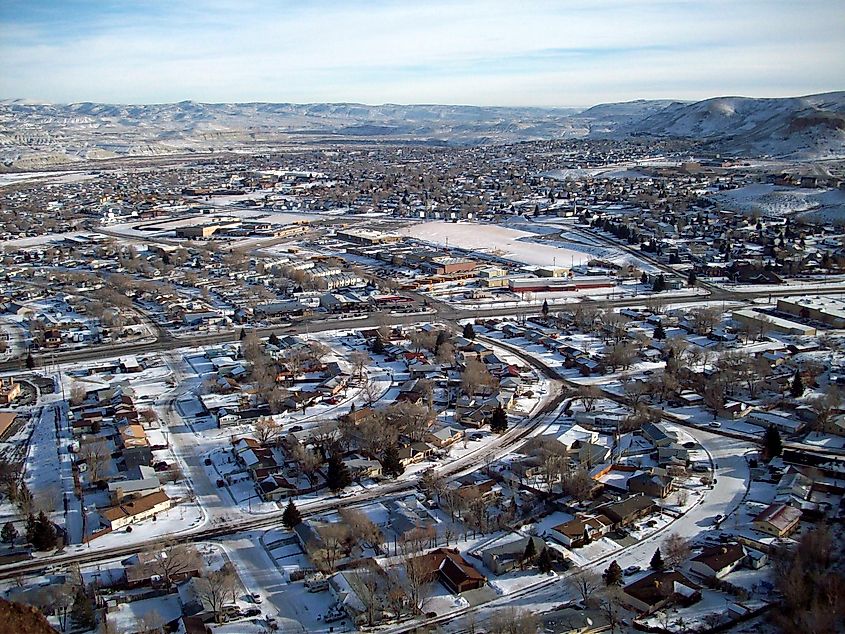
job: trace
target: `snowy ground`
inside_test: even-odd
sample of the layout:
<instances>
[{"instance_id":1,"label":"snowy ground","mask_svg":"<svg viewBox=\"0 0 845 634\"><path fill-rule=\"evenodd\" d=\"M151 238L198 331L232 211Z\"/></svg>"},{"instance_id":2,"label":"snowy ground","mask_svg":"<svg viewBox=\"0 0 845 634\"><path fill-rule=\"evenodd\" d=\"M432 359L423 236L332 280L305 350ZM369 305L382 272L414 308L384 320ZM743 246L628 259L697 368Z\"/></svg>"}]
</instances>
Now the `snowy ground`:
<instances>
[{"instance_id":1,"label":"snowy ground","mask_svg":"<svg viewBox=\"0 0 845 634\"><path fill-rule=\"evenodd\" d=\"M820 222L833 222L845 220L845 192L840 190L808 189L761 184L755 184L710 195L727 208L749 214L757 212L764 216L782 217L798 214L804 219Z\"/></svg>"},{"instance_id":2,"label":"snowy ground","mask_svg":"<svg viewBox=\"0 0 845 634\"><path fill-rule=\"evenodd\" d=\"M536 238L536 234L494 225L469 222L451 223L443 221L433 221L412 225L402 230L406 235L437 244L457 247L486 253L530 265L567 267L572 265L586 263L591 256L576 250L559 247L542 245L526 239Z\"/></svg>"}]
</instances>

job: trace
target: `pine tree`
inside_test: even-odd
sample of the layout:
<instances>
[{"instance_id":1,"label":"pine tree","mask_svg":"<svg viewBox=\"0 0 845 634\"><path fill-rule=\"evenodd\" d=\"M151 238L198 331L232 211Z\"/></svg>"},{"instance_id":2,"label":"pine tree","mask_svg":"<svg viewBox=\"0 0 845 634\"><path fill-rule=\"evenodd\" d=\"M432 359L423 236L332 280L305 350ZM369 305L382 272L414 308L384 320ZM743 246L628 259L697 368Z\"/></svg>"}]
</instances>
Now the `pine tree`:
<instances>
[{"instance_id":1,"label":"pine tree","mask_svg":"<svg viewBox=\"0 0 845 634\"><path fill-rule=\"evenodd\" d=\"M770 425L765 432L763 441L764 451L768 460L781 455L783 450L783 445L779 430L774 425Z\"/></svg>"},{"instance_id":2,"label":"pine tree","mask_svg":"<svg viewBox=\"0 0 845 634\"><path fill-rule=\"evenodd\" d=\"M662 323L658 323L654 331L653 336L654 340L662 340L666 339L666 333Z\"/></svg>"},{"instance_id":3,"label":"pine tree","mask_svg":"<svg viewBox=\"0 0 845 634\"><path fill-rule=\"evenodd\" d=\"M18 532L13 522L9 521L3 525L2 531L0 531L0 539L2 539L2 542L10 544L13 543L18 536Z\"/></svg>"},{"instance_id":4,"label":"pine tree","mask_svg":"<svg viewBox=\"0 0 845 634\"><path fill-rule=\"evenodd\" d=\"M399 458L398 447L394 444L392 444L385 450L382 461L382 472L389 477L397 477L403 473L405 468Z\"/></svg>"},{"instance_id":5,"label":"pine tree","mask_svg":"<svg viewBox=\"0 0 845 634\"><path fill-rule=\"evenodd\" d=\"M463 334L462 332L464 338L474 340L476 335L472 323L467 322L463 329Z\"/></svg>"},{"instance_id":6,"label":"pine tree","mask_svg":"<svg viewBox=\"0 0 845 634\"><path fill-rule=\"evenodd\" d=\"M293 500L291 498L285 509L282 518L284 525L289 531L302 522L302 517L300 512L295 505Z\"/></svg>"},{"instance_id":7,"label":"pine tree","mask_svg":"<svg viewBox=\"0 0 845 634\"><path fill-rule=\"evenodd\" d=\"M490 430L496 433L502 433L507 430L508 424L507 415L500 404L493 412L490 422Z\"/></svg>"},{"instance_id":8,"label":"pine tree","mask_svg":"<svg viewBox=\"0 0 845 634\"><path fill-rule=\"evenodd\" d=\"M269 343L272 345L277 346L281 343L278 337L275 333L273 333L269 336L268 340L268 344Z\"/></svg>"},{"instance_id":9,"label":"pine tree","mask_svg":"<svg viewBox=\"0 0 845 634\"><path fill-rule=\"evenodd\" d=\"M240 329L239 340L242 341L246 338L246 333L244 328L243 327Z\"/></svg>"},{"instance_id":10,"label":"pine tree","mask_svg":"<svg viewBox=\"0 0 845 634\"><path fill-rule=\"evenodd\" d=\"M25 533L26 539L28 543L32 544L35 538L36 526L36 520L35 516L31 513L29 513L26 519L25 528Z\"/></svg>"},{"instance_id":11,"label":"pine tree","mask_svg":"<svg viewBox=\"0 0 845 634\"><path fill-rule=\"evenodd\" d=\"M56 547L57 538L55 527L43 511L41 511L35 520L35 524L32 542L33 548L38 551L43 551L50 550Z\"/></svg>"},{"instance_id":12,"label":"pine tree","mask_svg":"<svg viewBox=\"0 0 845 634\"><path fill-rule=\"evenodd\" d=\"M656 571L660 571L664 569L665 565L659 547L655 552L653 556L650 561L650 567Z\"/></svg>"},{"instance_id":13,"label":"pine tree","mask_svg":"<svg viewBox=\"0 0 845 634\"><path fill-rule=\"evenodd\" d=\"M794 398L800 398L804 393L805 389L801 375L799 370L796 370L793 379L790 390L791 396Z\"/></svg>"},{"instance_id":14,"label":"pine tree","mask_svg":"<svg viewBox=\"0 0 845 634\"><path fill-rule=\"evenodd\" d=\"M692 287L696 286L697 282L697 276L694 270L690 270L687 280L687 285L688 287Z\"/></svg>"},{"instance_id":15,"label":"pine tree","mask_svg":"<svg viewBox=\"0 0 845 634\"><path fill-rule=\"evenodd\" d=\"M85 593L82 587L78 587L76 592L71 610L71 619L78 627L86 629L91 629L95 624L94 612L92 603Z\"/></svg>"},{"instance_id":16,"label":"pine tree","mask_svg":"<svg viewBox=\"0 0 845 634\"><path fill-rule=\"evenodd\" d=\"M26 362L26 367L30 370L34 369L35 367L35 360L31 352L27 355Z\"/></svg>"},{"instance_id":17,"label":"pine tree","mask_svg":"<svg viewBox=\"0 0 845 634\"><path fill-rule=\"evenodd\" d=\"M643 271L640 278L640 282L644 285L648 283L648 278L649 280L647 273Z\"/></svg>"},{"instance_id":18,"label":"pine tree","mask_svg":"<svg viewBox=\"0 0 845 634\"><path fill-rule=\"evenodd\" d=\"M547 300L544 300L541 311L542 311L542 315L545 317L548 317L549 311L549 305Z\"/></svg>"},{"instance_id":19,"label":"pine tree","mask_svg":"<svg viewBox=\"0 0 845 634\"><path fill-rule=\"evenodd\" d=\"M523 567L527 565L530 566L533 562L537 556L537 550L532 537L529 537L524 551L521 559L521 563Z\"/></svg>"},{"instance_id":20,"label":"pine tree","mask_svg":"<svg viewBox=\"0 0 845 634\"><path fill-rule=\"evenodd\" d=\"M603 575L605 583L608 586L618 584L621 582L623 574L621 567L615 559L604 572Z\"/></svg>"},{"instance_id":21,"label":"pine tree","mask_svg":"<svg viewBox=\"0 0 845 634\"><path fill-rule=\"evenodd\" d=\"M336 452L331 454L328 460L328 464L326 480L328 488L334 492L340 491L352 483L352 479L348 468L343 462L339 453Z\"/></svg>"},{"instance_id":22,"label":"pine tree","mask_svg":"<svg viewBox=\"0 0 845 634\"><path fill-rule=\"evenodd\" d=\"M666 290L666 282L664 274L660 274L655 280L653 286L653 291L656 293L662 292Z\"/></svg>"},{"instance_id":23,"label":"pine tree","mask_svg":"<svg viewBox=\"0 0 845 634\"><path fill-rule=\"evenodd\" d=\"M385 348L384 343L379 335L376 335L374 339L372 344L371 351L375 354L384 354Z\"/></svg>"},{"instance_id":24,"label":"pine tree","mask_svg":"<svg viewBox=\"0 0 845 634\"><path fill-rule=\"evenodd\" d=\"M547 573L551 572L553 565L553 561L550 550L547 546L541 552L537 560L537 564L539 569L542 573Z\"/></svg>"}]
</instances>

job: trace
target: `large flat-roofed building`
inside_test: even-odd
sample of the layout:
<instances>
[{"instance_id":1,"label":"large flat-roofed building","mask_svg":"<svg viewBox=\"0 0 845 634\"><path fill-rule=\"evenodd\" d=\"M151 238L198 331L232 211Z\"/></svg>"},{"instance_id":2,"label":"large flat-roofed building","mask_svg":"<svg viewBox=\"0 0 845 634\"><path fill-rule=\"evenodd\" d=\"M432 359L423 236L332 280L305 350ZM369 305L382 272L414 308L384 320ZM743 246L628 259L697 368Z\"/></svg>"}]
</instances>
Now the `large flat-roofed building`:
<instances>
[{"instance_id":1,"label":"large flat-roofed building","mask_svg":"<svg viewBox=\"0 0 845 634\"><path fill-rule=\"evenodd\" d=\"M778 311L798 317L815 321L837 329L845 329L845 301L837 298L827 297L796 297L778 299L777 306Z\"/></svg>"},{"instance_id":2,"label":"large flat-roofed building","mask_svg":"<svg viewBox=\"0 0 845 634\"><path fill-rule=\"evenodd\" d=\"M814 327L771 315L765 314L753 309L742 309L733 311L732 318L736 321L753 329L760 328L764 332L774 332L791 335L814 336L817 331Z\"/></svg>"},{"instance_id":3,"label":"large flat-roofed building","mask_svg":"<svg viewBox=\"0 0 845 634\"><path fill-rule=\"evenodd\" d=\"M354 244L371 245L394 243L401 240L401 236L364 228L353 228L340 230L335 233L337 238Z\"/></svg>"}]
</instances>

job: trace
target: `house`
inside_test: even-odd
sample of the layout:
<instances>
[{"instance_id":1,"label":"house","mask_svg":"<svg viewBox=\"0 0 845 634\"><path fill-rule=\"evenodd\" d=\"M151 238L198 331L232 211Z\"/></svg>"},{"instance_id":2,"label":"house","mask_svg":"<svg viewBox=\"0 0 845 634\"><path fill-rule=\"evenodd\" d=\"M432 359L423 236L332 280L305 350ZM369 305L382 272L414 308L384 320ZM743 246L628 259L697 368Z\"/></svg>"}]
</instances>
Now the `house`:
<instances>
[{"instance_id":1,"label":"house","mask_svg":"<svg viewBox=\"0 0 845 634\"><path fill-rule=\"evenodd\" d=\"M549 530L549 535L554 539L565 546L572 548L578 548L596 539L600 539L612 529L612 521L604 515L578 517L558 525Z\"/></svg>"},{"instance_id":2,"label":"house","mask_svg":"<svg viewBox=\"0 0 845 634\"><path fill-rule=\"evenodd\" d=\"M482 560L485 566L496 575L504 574L520 566L529 543L533 541L535 556L538 556L547 546L542 538L534 536L529 536L521 539L517 539L501 545L488 548L482 551Z\"/></svg>"},{"instance_id":3,"label":"house","mask_svg":"<svg viewBox=\"0 0 845 634\"><path fill-rule=\"evenodd\" d=\"M596 508L608 517L615 527L626 526L641 518L646 516L655 510L656 505L653 499L641 494L637 494L621 501L605 504Z\"/></svg>"},{"instance_id":4,"label":"house","mask_svg":"<svg viewBox=\"0 0 845 634\"><path fill-rule=\"evenodd\" d=\"M623 602L638 612L645 614L650 614L672 604L690 605L701 599L700 586L695 584L678 571L656 571L628 585L623 588Z\"/></svg>"},{"instance_id":5,"label":"house","mask_svg":"<svg viewBox=\"0 0 845 634\"><path fill-rule=\"evenodd\" d=\"M426 434L426 441L432 445L439 448L446 448L465 438L466 434L466 430L455 427L448 426Z\"/></svg>"},{"instance_id":6,"label":"house","mask_svg":"<svg viewBox=\"0 0 845 634\"><path fill-rule=\"evenodd\" d=\"M289 482L286 478L279 474L272 474L257 483L259 492L263 500L267 502L275 502L289 497L297 493L297 487Z\"/></svg>"},{"instance_id":7,"label":"house","mask_svg":"<svg viewBox=\"0 0 845 634\"><path fill-rule=\"evenodd\" d=\"M373 559L362 560L355 568L346 569L331 576L328 585L337 602L351 619L358 625L373 625L382 621L385 617L388 610L389 580L387 575L383 568Z\"/></svg>"},{"instance_id":8,"label":"house","mask_svg":"<svg viewBox=\"0 0 845 634\"><path fill-rule=\"evenodd\" d=\"M153 516L172 507L172 499L163 491L159 491L101 510L99 514L105 526L113 531Z\"/></svg>"},{"instance_id":9,"label":"house","mask_svg":"<svg viewBox=\"0 0 845 634\"><path fill-rule=\"evenodd\" d=\"M651 497L664 499L672 490L674 480L671 476L652 473L642 473L631 477L627 481L627 487L630 492L635 493L642 493Z\"/></svg>"},{"instance_id":10,"label":"house","mask_svg":"<svg viewBox=\"0 0 845 634\"><path fill-rule=\"evenodd\" d=\"M642 425L641 430L643 436L656 447L665 447L677 441L677 433L666 430L664 424L647 422Z\"/></svg>"},{"instance_id":11,"label":"house","mask_svg":"<svg viewBox=\"0 0 845 634\"><path fill-rule=\"evenodd\" d=\"M752 524L754 529L767 534L777 537L782 537L787 536L796 530L799 524L801 516L801 511L785 504L779 503L773 503L753 519Z\"/></svg>"},{"instance_id":12,"label":"house","mask_svg":"<svg viewBox=\"0 0 845 634\"><path fill-rule=\"evenodd\" d=\"M21 394L21 384L10 377L7 382L4 378L0 377L0 405L8 405L15 401Z\"/></svg>"},{"instance_id":13,"label":"house","mask_svg":"<svg viewBox=\"0 0 845 634\"><path fill-rule=\"evenodd\" d=\"M408 445L400 448L398 453L400 462L406 468L412 464L418 463L430 457L434 450L431 446L423 442L413 442Z\"/></svg>"},{"instance_id":14,"label":"house","mask_svg":"<svg viewBox=\"0 0 845 634\"><path fill-rule=\"evenodd\" d=\"M117 503L127 498L150 494L161 489L161 483L155 471L152 467L144 465L137 465L127 470L125 479L121 480L113 480L108 483L108 489L113 501Z\"/></svg>"},{"instance_id":15,"label":"house","mask_svg":"<svg viewBox=\"0 0 845 634\"><path fill-rule=\"evenodd\" d=\"M741 544L731 543L707 548L698 555L691 559L690 570L700 575L706 579L720 579L741 565L746 560L746 550Z\"/></svg>"},{"instance_id":16,"label":"house","mask_svg":"<svg viewBox=\"0 0 845 634\"><path fill-rule=\"evenodd\" d=\"M417 557L423 570L428 570L428 576L431 580L438 579L452 594L460 594L464 592L481 588L486 584L487 579L459 554L458 550L442 547Z\"/></svg>"}]
</instances>

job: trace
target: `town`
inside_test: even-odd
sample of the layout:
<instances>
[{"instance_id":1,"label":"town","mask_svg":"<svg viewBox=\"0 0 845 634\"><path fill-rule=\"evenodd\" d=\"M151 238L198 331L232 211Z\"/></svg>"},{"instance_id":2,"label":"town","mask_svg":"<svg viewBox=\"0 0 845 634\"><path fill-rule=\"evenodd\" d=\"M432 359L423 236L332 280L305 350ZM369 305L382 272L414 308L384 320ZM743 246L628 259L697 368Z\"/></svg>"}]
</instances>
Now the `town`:
<instances>
[{"instance_id":1,"label":"town","mask_svg":"<svg viewBox=\"0 0 845 634\"><path fill-rule=\"evenodd\" d=\"M800 164L724 157L678 139L540 141L455 148L408 144L333 145L264 153L167 158L133 171L130 158L53 171L0 175L0 480L0 577L4 599L36 609L58 631L226 633L280 631L602 632L780 631L835 631L843 622L842 531L845 458L845 253L843 163L828 163L824 177Z\"/></svg>"}]
</instances>

